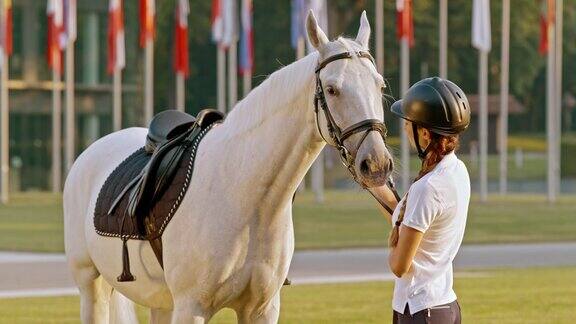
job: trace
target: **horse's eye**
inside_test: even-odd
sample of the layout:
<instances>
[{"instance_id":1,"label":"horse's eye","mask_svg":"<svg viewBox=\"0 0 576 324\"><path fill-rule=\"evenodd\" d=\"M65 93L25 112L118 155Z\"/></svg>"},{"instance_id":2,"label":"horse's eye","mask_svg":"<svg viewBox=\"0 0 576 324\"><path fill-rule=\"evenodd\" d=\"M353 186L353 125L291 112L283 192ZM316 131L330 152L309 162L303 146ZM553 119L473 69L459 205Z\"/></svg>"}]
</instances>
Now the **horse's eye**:
<instances>
[{"instance_id":1,"label":"horse's eye","mask_svg":"<svg viewBox=\"0 0 576 324\"><path fill-rule=\"evenodd\" d=\"M386 88L386 86L382 86L380 89L382 94L385 94Z\"/></svg>"},{"instance_id":2,"label":"horse's eye","mask_svg":"<svg viewBox=\"0 0 576 324\"><path fill-rule=\"evenodd\" d=\"M326 91L329 95L333 96L337 96L338 95L338 91L333 87L332 86L328 86L326 89Z\"/></svg>"}]
</instances>

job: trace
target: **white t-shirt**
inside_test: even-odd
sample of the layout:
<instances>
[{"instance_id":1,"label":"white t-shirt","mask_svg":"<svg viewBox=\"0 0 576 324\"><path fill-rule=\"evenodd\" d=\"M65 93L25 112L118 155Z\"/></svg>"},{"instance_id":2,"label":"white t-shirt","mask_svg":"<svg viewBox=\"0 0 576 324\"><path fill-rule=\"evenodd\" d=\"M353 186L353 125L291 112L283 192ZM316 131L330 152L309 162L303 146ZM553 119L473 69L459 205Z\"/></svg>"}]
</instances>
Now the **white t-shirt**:
<instances>
[{"instance_id":1,"label":"white t-shirt","mask_svg":"<svg viewBox=\"0 0 576 324\"><path fill-rule=\"evenodd\" d=\"M422 240L413 259L411 269L400 278L396 278L392 304L394 310L400 313L404 312L406 303L408 303L411 314L435 306L452 302L457 299L453 287L453 271L452 262L461 244L464 233L470 197L470 182L467 169L463 162L452 152L444 157L433 170L411 185L409 189L407 204L402 224L424 233ZM400 208L403 204L404 197L396 208L392 217L393 223L397 220Z\"/></svg>"}]
</instances>

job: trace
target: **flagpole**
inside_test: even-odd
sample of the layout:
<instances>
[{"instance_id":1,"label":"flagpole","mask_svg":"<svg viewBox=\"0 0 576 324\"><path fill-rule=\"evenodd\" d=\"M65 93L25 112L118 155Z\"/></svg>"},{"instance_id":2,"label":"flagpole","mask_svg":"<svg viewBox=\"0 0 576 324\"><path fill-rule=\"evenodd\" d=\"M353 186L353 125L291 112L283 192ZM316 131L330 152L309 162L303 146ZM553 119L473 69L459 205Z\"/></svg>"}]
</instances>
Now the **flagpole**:
<instances>
[{"instance_id":1,"label":"flagpole","mask_svg":"<svg viewBox=\"0 0 576 324\"><path fill-rule=\"evenodd\" d=\"M548 36L547 67L546 107L547 115L547 152L548 156L547 171L548 199L549 203L553 203L557 200L556 184L557 186L555 177L556 173L556 152L555 148L556 142L555 129L557 124L555 120L556 115L555 111L556 107L555 100L556 93L555 88L555 69L554 65L556 48L555 43L555 28L554 23L548 22L547 32Z\"/></svg>"},{"instance_id":2,"label":"flagpole","mask_svg":"<svg viewBox=\"0 0 576 324\"><path fill-rule=\"evenodd\" d=\"M122 127L122 110L121 112L122 104L122 100L121 77L122 79L121 73L121 69L115 66L113 74L113 131L119 131Z\"/></svg>"},{"instance_id":3,"label":"flagpole","mask_svg":"<svg viewBox=\"0 0 576 324\"><path fill-rule=\"evenodd\" d=\"M66 51L66 69L65 92L65 110L66 108L65 119L66 131L65 154L66 172L68 172L71 168L75 158L75 111L74 102L75 98L74 87L74 41L68 41Z\"/></svg>"},{"instance_id":4,"label":"flagpole","mask_svg":"<svg viewBox=\"0 0 576 324\"><path fill-rule=\"evenodd\" d=\"M1 158L0 167L0 173L1 185L0 189L1 199L1 203L5 204L8 203L9 197L9 175L10 177L9 168L9 108L8 87L7 83L9 78L8 61L8 57L7 53L3 53L2 58L1 74L0 103L0 128L1 132L0 137L0 154Z\"/></svg>"},{"instance_id":5,"label":"flagpole","mask_svg":"<svg viewBox=\"0 0 576 324\"><path fill-rule=\"evenodd\" d=\"M376 39L375 43L376 51L376 64L378 72L383 75L384 73L384 13L383 0L376 0L375 6L376 34Z\"/></svg>"},{"instance_id":6,"label":"flagpole","mask_svg":"<svg viewBox=\"0 0 576 324\"><path fill-rule=\"evenodd\" d=\"M554 146L556 151L555 154L555 178L556 182L555 186L558 196L561 192L561 150L562 122L562 51L563 43L562 45L563 37L563 0L556 0L555 24L556 24L555 30L556 34L554 46L555 62L555 88L557 92L556 94L555 101L556 108L554 109L556 113L556 143Z\"/></svg>"},{"instance_id":7,"label":"flagpole","mask_svg":"<svg viewBox=\"0 0 576 324\"><path fill-rule=\"evenodd\" d=\"M250 71L245 71L243 74L243 97L246 97L249 93L251 91L252 85L252 72Z\"/></svg>"},{"instance_id":8,"label":"flagpole","mask_svg":"<svg viewBox=\"0 0 576 324\"><path fill-rule=\"evenodd\" d=\"M447 77L447 6L448 0L440 0L439 11L440 11L439 18L440 22L439 35L440 46L439 47L439 76L444 79L448 78Z\"/></svg>"},{"instance_id":9,"label":"flagpole","mask_svg":"<svg viewBox=\"0 0 576 324\"><path fill-rule=\"evenodd\" d=\"M228 88L229 92L228 97L229 102L228 103L228 111L231 111L234 107L237 101L238 86L237 85L237 41L235 38L231 43L228 49Z\"/></svg>"},{"instance_id":10,"label":"flagpole","mask_svg":"<svg viewBox=\"0 0 576 324\"><path fill-rule=\"evenodd\" d=\"M153 83L154 75L154 46L152 37L147 37L145 43L145 79L144 108L145 124L147 127L152 119L154 113L153 102L153 95L154 87Z\"/></svg>"},{"instance_id":11,"label":"flagpole","mask_svg":"<svg viewBox=\"0 0 576 324\"><path fill-rule=\"evenodd\" d=\"M224 113L226 112L226 52L222 45L218 43L217 48L217 104L218 110Z\"/></svg>"},{"instance_id":12,"label":"flagpole","mask_svg":"<svg viewBox=\"0 0 576 324\"><path fill-rule=\"evenodd\" d=\"M185 112L185 81L184 74L180 72L176 72L176 106L179 111Z\"/></svg>"},{"instance_id":13,"label":"flagpole","mask_svg":"<svg viewBox=\"0 0 576 324\"><path fill-rule=\"evenodd\" d=\"M500 107L499 139L500 163L500 194L506 194L507 190L507 176L508 170L507 166L508 162L508 113L509 83L509 62L510 12L510 0L503 0L502 27L502 38L501 61L501 78Z\"/></svg>"},{"instance_id":14,"label":"flagpole","mask_svg":"<svg viewBox=\"0 0 576 324\"><path fill-rule=\"evenodd\" d=\"M401 157L402 171L401 173L402 177L401 182L402 186L402 190L407 191L410 184L410 167L409 144L406 134L403 130L404 128L404 121L400 119L399 125L399 129L401 144ZM410 55L409 42L409 37L405 36L400 40L401 50L400 58L401 64L400 89L402 96L409 90L409 59Z\"/></svg>"},{"instance_id":15,"label":"flagpole","mask_svg":"<svg viewBox=\"0 0 576 324\"><path fill-rule=\"evenodd\" d=\"M488 133L487 89L488 83L487 68L488 52L484 50L479 50L479 126L479 151L480 155L479 158L480 166L479 170L480 184L480 198L481 202L487 202L487 155Z\"/></svg>"},{"instance_id":16,"label":"flagpole","mask_svg":"<svg viewBox=\"0 0 576 324\"><path fill-rule=\"evenodd\" d=\"M61 100L60 77L57 66L60 63L54 63L52 71L52 191L56 193L61 191L62 167L61 141L62 133L62 126L61 117L62 113L61 108Z\"/></svg>"}]
</instances>

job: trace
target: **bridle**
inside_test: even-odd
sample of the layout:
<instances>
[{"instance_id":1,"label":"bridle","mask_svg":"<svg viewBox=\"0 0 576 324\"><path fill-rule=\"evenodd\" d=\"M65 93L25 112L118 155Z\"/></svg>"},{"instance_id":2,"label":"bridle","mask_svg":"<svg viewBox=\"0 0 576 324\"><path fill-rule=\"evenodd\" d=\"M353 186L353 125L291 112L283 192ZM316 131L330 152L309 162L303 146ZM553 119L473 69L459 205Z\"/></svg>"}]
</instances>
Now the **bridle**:
<instances>
[{"instance_id":1,"label":"bridle","mask_svg":"<svg viewBox=\"0 0 576 324\"><path fill-rule=\"evenodd\" d=\"M370 132L374 131L378 132L386 143L387 128L383 121L376 119L367 119L354 124L347 127L342 130L335 121L331 113L325 98L324 91L320 77L320 73L322 69L332 62L343 59L351 59L354 57L369 59L374 66L375 64L374 58L367 52L361 50L356 52L345 52L331 56L319 63L315 71L316 81L314 101L314 106L317 128L323 140L338 150L340 154L341 161L351 174L354 180L368 190L358 179L354 166L355 156L345 147L344 141L353 135L359 133L364 133L357 146L356 152ZM322 131L319 121L319 109L322 109L325 117L329 137L331 141L327 140ZM388 180L388 185L399 202L400 198L396 191L391 176ZM384 208L385 208L392 214L392 209L378 200ZM378 199L369 189L368 191Z\"/></svg>"}]
</instances>

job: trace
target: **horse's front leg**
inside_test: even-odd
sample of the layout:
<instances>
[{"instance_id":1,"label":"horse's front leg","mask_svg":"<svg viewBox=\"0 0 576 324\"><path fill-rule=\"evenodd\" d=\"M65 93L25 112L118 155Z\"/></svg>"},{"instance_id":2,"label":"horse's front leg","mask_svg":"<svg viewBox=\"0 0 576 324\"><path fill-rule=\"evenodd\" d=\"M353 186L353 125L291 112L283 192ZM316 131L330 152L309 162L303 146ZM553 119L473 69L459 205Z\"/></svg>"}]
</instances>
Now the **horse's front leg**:
<instances>
[{"instance_id":1,"label":"horse's front leg","mask_svg":"<svg viewBox=\"0 0 576 324\"><path fill-rule=\"evenodd\" d=\"M204 324L208 322L212 315L209 311L202 307L199 302L192 300L188 298L175 298L174 308L172 312L172 324L188 323L193 324Z\"/></svg>"},{"instance_id":2,"label":"horse's front leg","mask_svg":"<svg viewBox=\"0 0 576 324\"><path fill-rule=\"evenodd\" d=\"M238 323L243 324L253 324L251 323L260 324L273 324L278 323L280 312L280 291L278 291L272 298L263 310L260 308L246 308L236 311L238 320Z\"/></svg>"}]
</instances>

